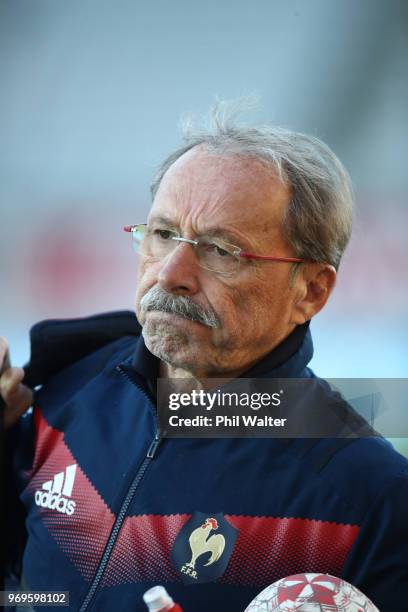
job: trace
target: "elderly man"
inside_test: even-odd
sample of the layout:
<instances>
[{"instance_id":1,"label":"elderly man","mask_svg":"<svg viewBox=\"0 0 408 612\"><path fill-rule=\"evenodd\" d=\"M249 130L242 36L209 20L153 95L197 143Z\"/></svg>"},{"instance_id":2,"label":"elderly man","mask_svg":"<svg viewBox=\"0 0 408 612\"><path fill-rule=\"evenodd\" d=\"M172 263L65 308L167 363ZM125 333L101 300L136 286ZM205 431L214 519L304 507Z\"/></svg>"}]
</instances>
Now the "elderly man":
<instances>
[{"instance_id":1,"label":"elderly man","mask_svg":"<svg viewBox=\"0 0 408 612\"><path fill-rule=\"evenodd\" d=\"M259 590L279 578L304 571L337 574L363 590L382 611L402 609L408 593L407 526L408 463L383 438L336 439L165 439L157 426L156 378L313 378L307 365L313 354L308 322L324 307L335 284L336 272L351 231L351 198L349 180L340 162L323 143L309 136L275 128L245 128L235 124L221 108L215 109L213 129L189 135L185 145L164 161L152 186L153 204L146 224L127 227L140 254L136 312L141 329L131 314L118 312L80 320L43 322L32 329L32 359L25 371L9 367L4 341L1 387L13 450L35 428L32 454L20 460L20 472L30 469L21 491L28 535L24 556L22 582L26 589L69 591L72 610L142 610L141 595L150 586L161 582L186 611L242 611ZM17 417L33 402L34 413L15 424ZM30 387L41 385L33 397Z\"/></svg>"}]
</instances>

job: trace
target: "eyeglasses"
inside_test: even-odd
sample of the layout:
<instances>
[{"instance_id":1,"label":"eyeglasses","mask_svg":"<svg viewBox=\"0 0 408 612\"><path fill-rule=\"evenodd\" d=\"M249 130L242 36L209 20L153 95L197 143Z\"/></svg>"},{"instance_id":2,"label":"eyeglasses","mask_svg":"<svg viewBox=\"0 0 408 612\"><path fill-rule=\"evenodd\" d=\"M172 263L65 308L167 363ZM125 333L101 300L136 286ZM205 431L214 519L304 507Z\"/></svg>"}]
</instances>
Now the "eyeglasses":
<instances>
[{"instance_id":1,"label":"eyeglasses","mask_svg":"<svg viewBox=\"0 0 408 612\"><path fill-rule=\"evenodd\" d=\"M307 260L293 257L280 257L260 255L249 253L236 246L218 239L200 237L196 240L183 238L177 231L161 228L149 228L146 223L122 227L124 231L131 233L134 250L152 261L158 261L166 257L174 251L178 244L187 243L194 246L200 266L208 270L224 275L232 276L238 272L242 260L261 260L290 263L303 263Z\"/></svg>"}]
</instances>

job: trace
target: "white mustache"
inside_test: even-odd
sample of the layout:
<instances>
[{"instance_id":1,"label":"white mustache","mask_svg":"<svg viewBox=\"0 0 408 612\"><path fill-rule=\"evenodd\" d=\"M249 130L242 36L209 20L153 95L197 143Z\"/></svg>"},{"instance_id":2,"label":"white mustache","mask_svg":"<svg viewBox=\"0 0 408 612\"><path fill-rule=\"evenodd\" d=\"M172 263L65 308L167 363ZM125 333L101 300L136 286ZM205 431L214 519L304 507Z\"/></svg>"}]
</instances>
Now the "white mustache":
<instances>
[{"instance_id":1,"label":"white mustache","mask_svg":"<svg viewBox=\"0 0 408 612\"><path fill-rule=\"evenodd\" d=\"M206 309L198 305L188 296L180 296L169 293L157 285L155 285L141 299L140 304L142 312L155 311L161 311L178 315L188 320L198 322L210 328L217 328L221 326L221 322L215 312L211 309Z\"/></svg>"}]
</instances>

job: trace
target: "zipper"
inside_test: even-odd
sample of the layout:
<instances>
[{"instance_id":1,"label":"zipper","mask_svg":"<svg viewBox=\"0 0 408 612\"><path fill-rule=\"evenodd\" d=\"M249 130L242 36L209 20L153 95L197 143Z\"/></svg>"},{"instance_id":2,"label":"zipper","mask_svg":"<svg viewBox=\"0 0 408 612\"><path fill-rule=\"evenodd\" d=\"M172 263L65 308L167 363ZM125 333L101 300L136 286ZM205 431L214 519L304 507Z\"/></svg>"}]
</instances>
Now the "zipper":
<instances>
[{"instance_id":1,"label":"zipper","mask_svg":"<svg viewBox=\"0 0 408 612\"><path fill-rule=\"evenodd\" d=\"M94 596L101 580L108 563L119 533L127 513L128 509L138 487L149 465L155 456L162 439L158 424L156 411L153 407L156 423L156 430L154 438L149 447L147 453L140 466L129 488L116 519L97 570L90 587L78 612L85 612ZM124 369L120 366L116 366L116 370L126 377L131 383L137 387L148 400L151 405L152 403L151 398L136 382L132 376Z\"/></svg>"},{"instance_id":2,"label":"zipper","mask_svg":"<svg viewBox=\"0 0 408 612\"><path fill-rule=\"evenodd\" d=\"M160 432L156 432L155 437L150 446L147 453L146 458L153 459L155 456L157 450L162 440L159 433Z\"/></svg>"}]
</instances>

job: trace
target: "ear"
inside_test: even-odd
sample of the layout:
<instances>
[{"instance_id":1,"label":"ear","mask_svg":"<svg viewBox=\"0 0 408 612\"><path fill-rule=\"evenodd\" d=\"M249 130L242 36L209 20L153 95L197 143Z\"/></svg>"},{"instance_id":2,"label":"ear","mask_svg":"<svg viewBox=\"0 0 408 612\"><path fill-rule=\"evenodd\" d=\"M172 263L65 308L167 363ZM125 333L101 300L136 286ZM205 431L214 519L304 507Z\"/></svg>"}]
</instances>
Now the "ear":
<instances>
[{"instance_id":1,"label":"ear","mask_svg":"<svg viewBox=\"0 0 408 612\"><path fill-rule=\"evenodd\" d=\"M301 324L309 320L324 307L335 285L336 279L336 271L334 267L328 264L308 263L301 268L297 273L294 282L295 291L297 294L294 305L291 322L297 325Z\"/></svg>"}]
</instances>

